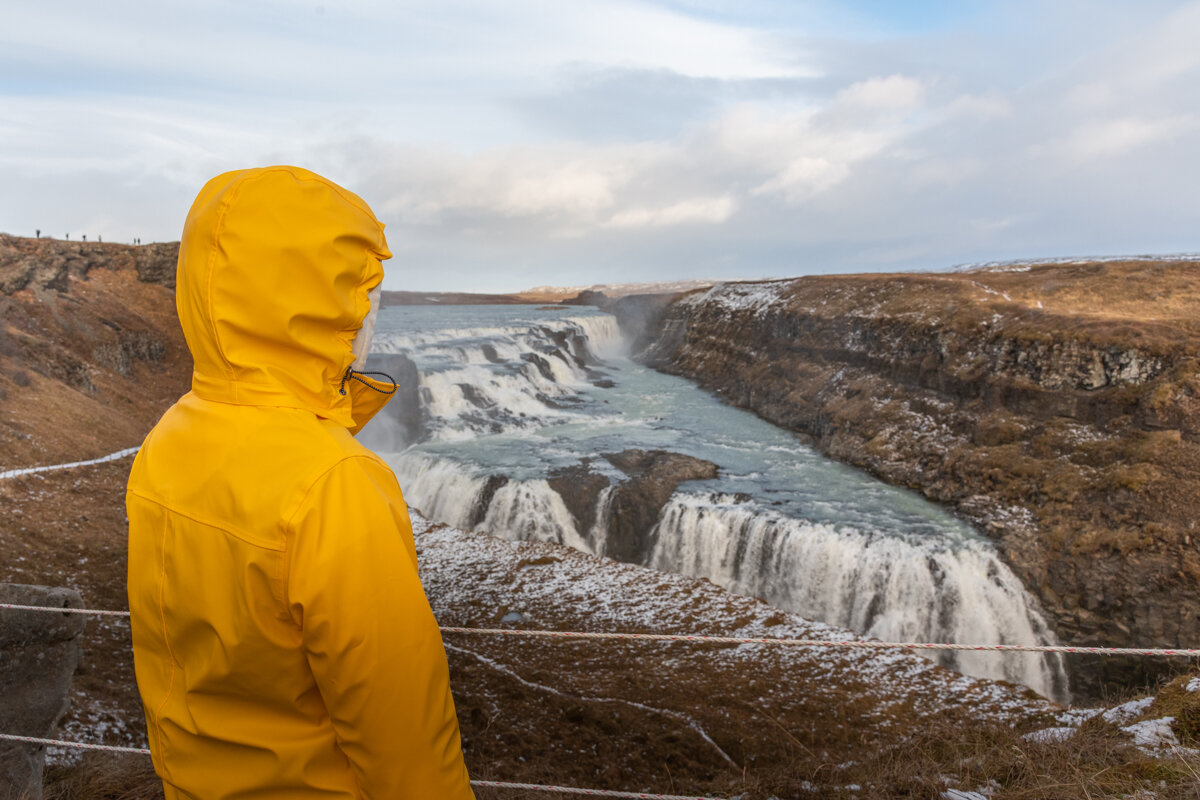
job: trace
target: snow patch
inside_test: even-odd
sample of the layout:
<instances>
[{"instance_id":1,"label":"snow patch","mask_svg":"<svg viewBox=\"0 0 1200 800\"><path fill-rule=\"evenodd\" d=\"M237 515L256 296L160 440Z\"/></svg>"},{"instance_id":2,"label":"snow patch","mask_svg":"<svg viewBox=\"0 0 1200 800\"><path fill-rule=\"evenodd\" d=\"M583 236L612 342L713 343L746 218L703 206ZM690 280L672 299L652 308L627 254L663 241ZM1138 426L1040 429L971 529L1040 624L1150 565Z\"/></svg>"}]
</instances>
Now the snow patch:
<instances>
[{"instance_id":1,"label":"snow patch","mask_svg":"<svg viewBox=\"0 0 1200 800\"><path fill-rule=\"evenodd\" d=\"M718 284L707 292L687 297L679 303L688 305L715 304L731 312L752 311L758 316L763 316L771 306L778 302L783 292L792 286L793 281L788 280L760 283L740 283Z\"/></svg>"},{"instance_id":2,"label":"snow patch","mask_svg":"<svg viewBox=\"0 0 1200 800\"><path fill-rule=\"evenodd\" d=\"M1086 709L1073 708L1065 710L1057 715L1057 720L1064 725L1074 727L1078 727L1087 721L1102 713L1103 709L1098 708Z\"/></svg>"},{"instance_id":3,"label":"snow patch","mask_svg":"<svg viewBox=\"0 0 1200 800\"><path fill-rule=\"evenodd\" d=\"M1158 719L1146 720L1121 728L1132 736L1135 745L1149 755L1157 755L1163 750L1171 750L1179 747L1179 742L1171 727L1174 717L1163 717Z\"/></svg>"},{"instance_id":4,"label":"snow patch","mask_svg":"<svg viewBox=\"0 0 1200 800\"><path fill-rule=\"evenodd\" d=\"M1105 721L1114 725L1121 725L1134 719L1146 712L1155 700L1152 696L1125 703L1105 711L1102 716Z\"/></svg>"},{"instance_id":5,"label":"snow patch","mask_svg":"<svg viewBox=\"0 0 1200 800\"><path fill-rule=\"evenodd\" d=\"M950 268L950 272L1029 272L1033 266L1054 264L1061 265L1118 262L1130 261L1134 262L1149 261L1183 262L1200 260L1200 253L1190 253L1159 254L1055 257L1051 258L1034 258L1000 261L972 262L955 265Z\"/></svg>"},{"instance_id":6,"label":"snow patch","mask_svg":"<svg viewBox=\"0 0 1200 800\"><path fill-rule=\"evenodd\" d=\"M1072 727L1054 727L1031 732L1022 736L1025 740L1037 743L1052 743L1065 741L1071 738L1076 732L1076 728Z\"/></svg>"}]
</instances>

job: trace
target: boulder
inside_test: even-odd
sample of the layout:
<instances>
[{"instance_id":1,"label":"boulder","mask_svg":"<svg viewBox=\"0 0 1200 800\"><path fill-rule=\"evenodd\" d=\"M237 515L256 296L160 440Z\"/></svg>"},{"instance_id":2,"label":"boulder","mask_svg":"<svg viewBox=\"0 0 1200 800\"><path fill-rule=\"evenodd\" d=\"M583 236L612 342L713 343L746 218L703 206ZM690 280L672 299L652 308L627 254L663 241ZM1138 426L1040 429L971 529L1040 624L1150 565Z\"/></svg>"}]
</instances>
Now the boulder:
<instances>
[{"instance_id":1,"label":"boulder","mask_svg":"<svg viewBox=\"0 0 1200 800\"><path fill-rule=\"evenodd\" d=\"M49 739L68 707L71 683L81 652L79 637L87 620L83 615L7 609L0 609L0 732ZM40 799L45 746L0 740L0 800ZM70 589L0 583L0 602L13 604L73 608L83 607L79 593Z\"/></svg>"}]
</instances>

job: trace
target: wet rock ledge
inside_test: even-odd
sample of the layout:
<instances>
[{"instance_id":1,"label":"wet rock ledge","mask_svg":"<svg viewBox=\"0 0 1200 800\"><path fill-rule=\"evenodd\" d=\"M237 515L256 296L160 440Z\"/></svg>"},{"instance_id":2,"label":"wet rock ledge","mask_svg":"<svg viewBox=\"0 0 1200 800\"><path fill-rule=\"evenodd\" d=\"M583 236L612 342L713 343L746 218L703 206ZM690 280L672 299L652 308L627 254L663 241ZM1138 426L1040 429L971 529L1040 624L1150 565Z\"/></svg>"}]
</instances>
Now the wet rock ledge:
<instances>
[{"instance_id":1,"label":"wet rock ledge","mask_svg":"<svg viewBox=\"0 0 1200 800\"><path fill-rule=\"evenodd\" d=\"M646 563L653 548L651 534L663 508L681 482L717 478L718 468L713 462L683 454L660 450L629 449L618 453L607 453L600 456L629 477L614 484L607 477L592 470L590 462L560 470L551 476L548 484L562 497L581 534L589 537L599 513L607 513L606 537L592 543L595 551L624 563ZM600 506L600 494L611 486L615 486L605 510Z\"/></svg>"}]
</instances>

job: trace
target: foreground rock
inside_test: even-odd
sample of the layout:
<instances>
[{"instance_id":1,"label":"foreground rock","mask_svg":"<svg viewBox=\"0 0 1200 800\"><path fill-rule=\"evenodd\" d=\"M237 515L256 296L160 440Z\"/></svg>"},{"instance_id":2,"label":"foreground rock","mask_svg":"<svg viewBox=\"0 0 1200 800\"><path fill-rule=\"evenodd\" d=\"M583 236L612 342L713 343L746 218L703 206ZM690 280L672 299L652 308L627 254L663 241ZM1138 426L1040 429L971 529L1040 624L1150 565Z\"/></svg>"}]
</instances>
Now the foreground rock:
<instances>
[{"instance_id":1,"label":"foreground rock","mask_svg":"<svg viewBox=\"0 0 1200 800\"><path fill-rule=\"evenodd\" d=\"M608 478L592 470L589 463L559 470L547 482L561 497L574 518L576 530L592 540L593 550L619 561L630 563L647 563L653 546L651 535L664 507L681 482L717 478L718 466L712 462L683 454L660 450L629 449L618 453L606 453L601 456L628 477L616 483L605 508L601 508L601 492L615 485ZM592 537L597 521L604 525L604 531Z\"/></svg>"},{"instance_id":2,"label":"foreground rock","mask_svg":"<svg viewBox=\"0 0 1200 800\"><path fill-rule=\"evenodd\" d=\"M752 284L729 284L664 305L619 301L613 309L632 324L647 326L640 358L648 364L687 377L778 425L808 435L818 450L953 507L985 530L1052 618L1061 638L1072 643L1151 647L1195 646L1200 640L1200 552L1194 542L1196 498L1200 496L1200 263L1132 263L1028 266L1021 271L979 271L954 274L831 276ZM1104 684L1135 682L1167 667L1163 660L1108 661L1075 663L1075 688L1097 693Z\"/></svg>"},{"instance_id":3,"label":"foreground rock","mask_svg":"<svg viewBox=\"0 0 1200 800\"><path fill-rule=\"evenodd\" d=\"M72 678L80 658L81 648L79 638L85 627L85 618L80 615L0 609L0 732L36 738L53 738L56 727L68 708ZM41 796L45 746L0 741L0 800L38 800ZM0 602L21 605L81 608L80 593L67 589L0 583Z\"/></svg>"}]
</instances>

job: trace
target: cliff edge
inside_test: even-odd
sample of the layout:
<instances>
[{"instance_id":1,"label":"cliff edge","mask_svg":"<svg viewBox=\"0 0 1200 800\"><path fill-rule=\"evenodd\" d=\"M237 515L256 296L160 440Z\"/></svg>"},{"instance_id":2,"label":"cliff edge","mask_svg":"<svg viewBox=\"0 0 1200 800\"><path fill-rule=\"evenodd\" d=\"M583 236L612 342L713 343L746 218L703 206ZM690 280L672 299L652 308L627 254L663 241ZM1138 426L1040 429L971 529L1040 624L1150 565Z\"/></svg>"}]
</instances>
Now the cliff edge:
<instances>
[{"instance_id":1,"label":"cliff edge","mask_svg":"<svg viewBox=\"0 0 1200 800\"><path fill-rule=\"evenodd\" d=\"M1200 263L1131 261L992 268L959 273L826 276L757 283L726 284L664 303L631 298L612 307L632 334L641 330L639 359L654 367L696 380L728 401L808 437L819 451L950 506L985 532L1049 614L1061 639L1074 644L1155 647L1195 646L1200 640L1200 552L1193 540L1200 487ZM1168 666L1163 661L1074 659L1074 686L1087 694L1149 677Z\"/></svg>"},{"instance_id":2,"label":"cliff edge","mask_svg":"<svg viewBox=\"0 0 1200 800\"><path fill-rule=\"evenodd\" d=\"M192 364L175 313L174 284L178 242L140 246L23 238L0 234L0 453L0 468L35 466L94 457L139 444L163 410L189 389Z\"/></svg>"}]
</instances>

